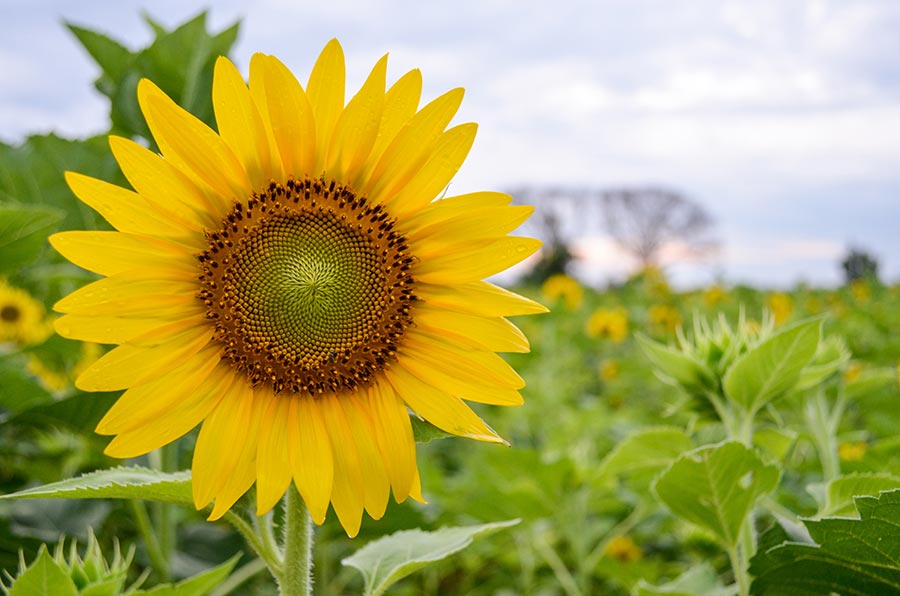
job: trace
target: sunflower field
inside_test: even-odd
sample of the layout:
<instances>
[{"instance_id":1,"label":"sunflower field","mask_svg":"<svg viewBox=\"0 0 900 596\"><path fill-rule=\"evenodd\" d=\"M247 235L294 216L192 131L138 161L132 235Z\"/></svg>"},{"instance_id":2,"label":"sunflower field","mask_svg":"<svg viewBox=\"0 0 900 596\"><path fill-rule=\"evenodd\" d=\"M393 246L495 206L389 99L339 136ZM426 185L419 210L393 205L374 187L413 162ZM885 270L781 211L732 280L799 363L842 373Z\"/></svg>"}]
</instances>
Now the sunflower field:
<instances>
[{"instance_id":1,"label":"sunflower field","mask_svg":"<svg viewBox=\"0 0 900 596\"><path fill-rule=\"evenodd\" d=\"M447 127L463 95L456 90L419 102L421 73L385 83L386 58L376 64L362 88L344 94L344 58L337 40L326 45L303 86L274 56L254 55L248 76L227 60L239 26L210 34L203 14L171 31L151 21L155 40L136 50L93 30L69 27L103 72L95 87L110 100L110 133L86 140L34 135L18 146L0 144L0 591L10 596L451 594L495 596L900 594L900 365L900 289L863 276L843 288L774 290L721 284L688 291L673 290L661 269L648 267L619 284L597 290L563 274L505 289L482 281L535 253L539 242L509 234L533 212L497 192L444 197L444 189L471 147L475 125Z\"/></svg>"}]
</instances>

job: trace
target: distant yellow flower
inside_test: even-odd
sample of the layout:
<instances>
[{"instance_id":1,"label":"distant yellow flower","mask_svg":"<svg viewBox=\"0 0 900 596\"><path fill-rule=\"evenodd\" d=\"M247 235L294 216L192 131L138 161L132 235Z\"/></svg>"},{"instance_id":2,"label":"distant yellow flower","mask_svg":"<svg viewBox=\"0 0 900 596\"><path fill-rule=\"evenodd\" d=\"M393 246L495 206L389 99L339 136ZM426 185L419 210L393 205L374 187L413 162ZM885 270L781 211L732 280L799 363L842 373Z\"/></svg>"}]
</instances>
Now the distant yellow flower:
<instances>
[{"instance_id":1,"label":"distant yellow flower","mask_svg":"<svg viewBox=\"0 0 900 596\"><path fill-rule=\"evenodd\" d=\"M4 280L0 279L0 343L11 342L19 346L38 344L46 340L53 332L52 326L46 318L46 313L43 304L34 298L25 290L8 285Z\"/></svg>"},{"instance_id":2,"label":"distant yellow flower","mask_svg":"<svg viewBox=\"0 0 900 596\"><path fill-rule=\"evenodd\" d=\"M793 300L788 294L777 292L770 295L767 300L768 306L772 313L774 318L774 322L776 326L781 325L789 319L793 310Z\"/></svg>"},{"instance_id":3,"label":"distant yellow flower","mask_svg":"<svg viewBox=\"0 0 900 596\"><path fill-rule=\"evenodd\" d=\"M726 295L725 290L717 284L715 284L706 289L703 296L705 304L710 307L714 307L723 301Z\"/></svg>"},{"instance_id":4,"label":"distant yellow flower","mask_svg":"<svg viewBox=\"0 0 900 596\"><path fill-rule=\"evenodd\" d=\"M627 338L628 334L628 316L627 312L624 308L618 307L614 309L599 308L593 312L586 324L586 332L589 337L609 339L615 342L620 342Z\"/></svg>"},{"instance_id":5,"label":"distant yellow flower","mask_svg":"<svg viewBox=\"0 0 900 596\"><path fill-rule=\"evenodd\" d=\"M844 382L851 383L857 380L860 376L862 372L863 368L862 364L854 361L849 364L843 375Z\"/></svg>"},{"instance_id":6,"label":"distant yellow flower","mask_svg":"<svg viewBox=\"0 0 900 596\"><path fill-rule=\"evenodd\" d=\"M604 551L606 555L623 562L634 562L642 559L643 555L642 549L628 536L617 536L608 543Z\"/></svg>"},{"instance_id":7,"label":"distant yellow flower","mask_svg":"<svg viewBox=\"0 0 900 596\"><path fill-rule=\"evenodd\" d=\"M614 359L609 359L604 361L603 361L600 367L600 375L601 379L608 382L614 380L619 377L621 369L620 363Z\"/></svg>"},{"instance_id":8,"label":"distant yellow flower","mask_svg":"<svg viewBox=\"0 0 900 596\"><path fill-rule=\"evenodd\" d=\"M485 191L444 198L444 191L467 156L478 126L470 122L449 127L462 101L463 89L453 89L421 107L422 73L413 69L390 86L386 84L387 55L378 61L355 96L345 101L346 71L342 46L332 39L313 66L305 88L280 60L258 53L250 61L249 84L228 58L217 59L212 84L215 131L183 109L148 79L137 83L138 103L161 154L123 137L109 139L113 154L134 191L70 171L66 178L75 195L106 218L117 231L68 231L51 236L53 246L73 262L104 277L58 301L57 332L68 338L119 345L83 371L75 383L84 391L125 391L97 426L97 433L115 436L105 450L114 457L136 457L168 444L200 424L192 465L193 500L199 510L214 502L210 519L220 519L255 483L257 514L268 513L287 491L298 490L316 523L323 523L330 506L349 536L357 535L364 510L375 520L384 514L391 492L398 502L421 496L410 410L449 433L496 443L504 442L463 400L511 406L521 404L524 381L496 352L528 352L527 338L504 317L546 311L541 305L483 281L532 255L541 245L536 239L508 236L534 209L510 204L510 195Z\"/></svg>"},{"instance_id":9,"label":"distant yellow flower","mask_svg":"<svg viewBox=\"0 0 900 596\"><path fill-rule=\"evenodd\" d=\"M871 290L869 285L866 280L858 279L850 283L850 291L855 301L860 304L864 304L869 301L871 294Z\"/></svg>"},{"instance_id":10,"label":"distant yellow flower","mask_svg":"<svg viewBox=\"0 0 900 596\"><path fill-rule=\"evenodd\" d=\"M82 342L80 348L80 357L70 371L62 370L50 366L35 354L30 354L27 361L27 370L40 380L41 384L49 391L59 392L71 387L77 377L100 357L102 350L99 344L88 342Z\"/></svg>"},{"instance_id":11,"label":"distant yellow flower","mask_svg":"<svg viewBox=\"0 0 900 596\"><path fill-rule=\"evenodd\" d=\"M648 314L650 325L659 330L669 333L674 332L682 323L681 315L674 306L663 304L658 305L652 305L649 309Z\"/></svg>"},{"instance_id":12,"label":"distant yellow flower","mask_svg":"<svg viewBox=\"0 0 900 596\"><path fill-rule=\"evenodd\" d=\"M857 442L844 442L839 445L838 450L839 458L843 461L851 462L854 461L861 461L864 457L867 451L867 444L864 440Z\"/></svg>"},{"instance_id":13,"label":"distant yellow flower","mask_svg":"<svg viewBox=\"0 0 900 596\"><path fill-rule=\"evenodd\" d=\"M576 279L564 274L555 274L546 279L541 287L542 296L546 302L552 303L562 299L567 310L574 311L579 308L583 300L583 288Z\"/></svg>"},{"instance_id":14,"label":"distant yellow flower","mask_svg":"<svg viewBox=\"0 0 900 596\"><path fill-rule=\"evenodd\" d=\"M665 273L659 267L653 266L647 266L639 273L643 278L649 294L664 298L670 295L671 291Z\"/></svg>"}]
</instances>

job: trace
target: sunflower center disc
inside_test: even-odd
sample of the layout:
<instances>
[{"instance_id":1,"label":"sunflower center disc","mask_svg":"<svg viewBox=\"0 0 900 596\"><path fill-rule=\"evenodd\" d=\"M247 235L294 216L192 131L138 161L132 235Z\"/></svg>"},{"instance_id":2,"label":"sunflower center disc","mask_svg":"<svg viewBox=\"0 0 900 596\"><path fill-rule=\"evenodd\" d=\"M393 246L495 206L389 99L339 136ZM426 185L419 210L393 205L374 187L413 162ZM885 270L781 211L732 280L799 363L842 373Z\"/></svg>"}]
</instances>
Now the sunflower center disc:
<instances>
[{"instance_id":1,"label":"sunflower center disc","mask_svg":"<svg viewBox=\"0 0 900 596\"><path fill-rule=\"evenodd\" d=\"M313 395L357 388L395 358L396 344L411 321L413 281L408 273L411 261L404 239L393 230L394 223L379 206L370 206L346 187L309 180L273 184L263 193L255 195L245 205L237 204L216 232L208 234L209 248L200 255L202 291L197 295L207 307L207 317L215 322L217 340L224 345L224 357L247 375L252 385L271 384L275 391L305 392Z\"/></svg>"},{"instance_id":2,"label":"sunflower center disc","mask_svg":"<svg viewBox=\"0 0 900 596\"><path fill-rule=\"evenodd\" d=\"M20 319L21 314L19 308L14 305L4 305L0 310L0 320L12 323Z\"/></svg>"}]
</instances>

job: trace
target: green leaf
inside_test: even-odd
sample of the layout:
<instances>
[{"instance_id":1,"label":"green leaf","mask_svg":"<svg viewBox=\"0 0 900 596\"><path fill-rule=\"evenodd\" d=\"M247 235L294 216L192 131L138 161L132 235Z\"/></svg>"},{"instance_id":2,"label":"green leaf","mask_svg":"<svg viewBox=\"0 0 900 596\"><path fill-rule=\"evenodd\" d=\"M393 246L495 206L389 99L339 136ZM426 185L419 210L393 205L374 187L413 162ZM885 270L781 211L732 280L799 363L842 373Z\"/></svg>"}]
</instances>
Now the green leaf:
<instances>
[{"instance_id":1,"label":"green leaf","mask_svg":"<svg viewBox=\"0 0 900 596\"><path fill-rule=\"evenodd\" d=\"M771 548L761 548L751 561L750 572L755 578L751 586L753 596L818 596L833 593L849 596L900 594L900 533L897 529L900 518L900 491L883 492L880 497L858 497L855 502L861 519L831 518L803 521L815 545L792 541L784 541ZM772 544L764 534L760 544ZM776 527L772 532L784 532Z\"/></svg>"},{"instance_id":2,"label":"green leaf","mask_svg":"<svg viewBox=\"0 0 900 596\"><path fill-rule=\"evenodd\" d=\"M36 559L14 582L8 596L78 596L78 589L66 570L56 562L43 544Z\"/></svg>"},{"instance_id":3,"label":"green leaf","mask_svg":"<svg viewBox=\"0 0 900 596\"><path fill-rule=\"evenodd\" d=\"M826 500L824 505L818 513L816 517L855 517L857 513L854 502L854 497L863 496L876 496L881 492L900 488L900 477L881 473L857 473L839 477L828 483L826 491Z\"/></svg>"},{"instance_id":4,"label":"green leaf","mask_svg":"<svg viewBox=\"0 0 900 596\"><path fill-rule=\"evenodd\" d=\"M850 360L850 352L839 337L829 337L822 341L817 352L812 360L801 372L795 390L803 390L812 388L840 370Z\"/></svg>"},{"instance_id":5,"label":"green leaf","mask_svg":"<svg viewBox=\"0 0 900 596\"><path fill-rule=\"evenodd\" d=\"M661 474L653 486L658 498L676 515L708 530L727 548L735 547L742 524L760 496L773 491L777 486L780 476L780 469L774 464L765 464L755 452L740 443L732 441L696 449L683 455Z\"/></svg>"},{"instance_id":6,"label":"green leaf","mask_svg":"<svg viewBox=\"0 0 900 596\"><path fill-rule=\"evenodd\" d=\"M224 563L214 568L182 581L174 585L161 585L145 591L140 589L134 594L152 596L204 596L208 594L225 580L233 569L241 555L240 552Z\"/></svg>"},{"instance_id":7,"label":"green leaf","mask_svg":"<svg viewBox=\"0 0 900 596\"><path fill-rule=\"evenodd\" d=\"M857 378L852 381L846 383L845 390L847 398L851 400L856 400L864 398L880 390L884 387L891 384L897 383L898 377L898 372L896 368L883 367L885 368L865 369Z\"/></svg>"},{"instance_id":8,"label":"green leaf","mask_svg":"<svg viewBox=\"0 0 900 596\"><path fill-rule=\"evenodd\" d=\"M689 391L701 388L709 384L713 376L704 365L685 353L673 347L662 344L638 332L636 336L644 352L653 365L656 373L665 383L681 385Z\"/></svg>"},{"instance_id":9,"label":"green leaf","mask_svg":"<svg viewBox=\"0 0 900 596\"><path fill-rule=\"evenodd\" d=\"M725 393L729 400L749 412L756 412L767 403L792 389L797 383L803 370L816 354L820 340L822 323L820 319L814 319L788 327L775 334L751 349L735 361L726 373L723 382Z\"/></svg>"},{"instance_id":10,"label":"green leaf","mask_svg":"<svg viewBox=\"0 0 900 596\"><path fill-rule=\"evenodd\" d=\"M678 457L693 447L687 434L681 428L660 426L640 429L627 437L608 453L599 466L599 474L602 479L626 475L632 478L633 482L643 490L646 490L657 473L670 464Z\"/></svg>"},{"instance_id":11,"label":"green leaf","mask_svg":"<svg viewBox=\"0 0 900 596\"><path fill-rule=\"evenodd\" d=\"M118 467L111 469L94 472L73 478L0 496L0 499L62 498L67 499L103 498L139 499L182 504L192 504L191 479L190 471L167 473L140 467Z\"/></svg>"},{"instance_id":12,"label":"green leaf","mask_svg":"<svg viewBox=\"0 0 900 596\"><path fill-rule=\"evenodd\" d=\"M85 433L93 431L99 421L119 397L120 392L108 392L87 394L83 392L79 392L69 397L48 403L37 403L19 412L0 423L0 427L5 425L66 428Z\"/></svg>"},{"instance_id":13,"label":"green leaf","mask_svg":"<svg viewBox=\"0 0 900 596\"><path fill-rule=\"evenodd\" d=\"M67 28L73 33L82 45L102 69L104 77L114 80L122 76L133 60L133 54L126 48L116 41L101 33L83 28L70 23L66 23ZM105 92L98 80L98 90Z\"/></svg>"},{"instance_id":14,"label":"green leaf","mask_svg":"<svg viewBox=\"0 0 900 596\"><path fill-rule=\"evenodd\" d=\"M473 526L444 528L428 533L417 529L397 532L391 535L371 542L343 561L343 565L354 567L362 573L365 583L364 596L377 596L384 593L391 585L430 563L441 560L465 548L475 539L518 524L519 519Z\"/></svg>"},{"instance_id":15,"label":"green leaf","mask_svg":"<svg viewBox=\"0 0 900 596\"><path fill-rule=\"evenodd\" d=\"M47 245L46 236L63 217L63 213L56 209L30 205L5 204L0 204L0 275L10 275L26 265L36 260Z\"/></svg>"},{"instance_id":16,"label":"green leaf","mask_svg":"<svg viewBox=\"0 0 900 596\"><path fill-rule=\"evenodd\" d=\"M453 435L444 431L415 415L411 415L410 420L412 427L415 441L418 443L428 443L433 440L453 437Z\"/></svg>"},{"instance_id":17,"label":"green leaf","mask_svg":"<svg viewBox=\"0 0 900 596\"><path fill-rule=\"evenodd\" d=\"M764 427L754 431L753 443L774 461L783 461L789 450L796 440L798 435L796 431L786 428Z\"/></svg>"},{"instance_id":18,"label":"green leaf","mask_svg":"<svg viewBox=\"0 0 900 596\"><path fill-rule=\"evenodd\" d=\"M26 359L20 354L16 354L0 358L0 399L0 409L13 413L29 409L36 406L53 402L53 397L26 372ZM0 425L5 420L5 416L0 416Z\"/></svg>"},{"instance_id":19,"label":"green leaf","mask_svg":"<svg viewBox=\"0 0 900 596\"><path fill-rule=\"evenodd\" d=\"M737 593L736 585L727 587L723 585L717 573L709 563L704 561L690 569L672 581L661 585L655 586L649 584L643 580L639 581L632 593L635 596L731 596Z\"/></svg>"}]
</instances>

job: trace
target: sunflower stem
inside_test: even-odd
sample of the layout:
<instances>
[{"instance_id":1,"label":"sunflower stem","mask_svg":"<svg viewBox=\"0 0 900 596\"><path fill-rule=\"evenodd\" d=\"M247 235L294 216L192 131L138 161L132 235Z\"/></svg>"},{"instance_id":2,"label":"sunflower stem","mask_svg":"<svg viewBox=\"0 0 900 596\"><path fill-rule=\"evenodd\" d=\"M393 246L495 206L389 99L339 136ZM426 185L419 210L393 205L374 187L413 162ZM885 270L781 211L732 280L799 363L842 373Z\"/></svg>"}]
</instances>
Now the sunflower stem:
<instances>
[{"instance_id":1,"label":"sunflower stem","mask_svg":"<svg viewBox=\"0 0 900 596\"><path fill-rule=\"evenodd\" d=\"M277 578L281 596L310 596L312 586L312 548L313 542L312 521L302 498L297 490L292 485L287 492L285 507L284 538L284 557L282 571Z\"/></svg>"}]
</instances>

